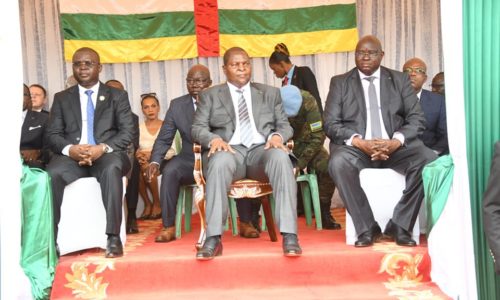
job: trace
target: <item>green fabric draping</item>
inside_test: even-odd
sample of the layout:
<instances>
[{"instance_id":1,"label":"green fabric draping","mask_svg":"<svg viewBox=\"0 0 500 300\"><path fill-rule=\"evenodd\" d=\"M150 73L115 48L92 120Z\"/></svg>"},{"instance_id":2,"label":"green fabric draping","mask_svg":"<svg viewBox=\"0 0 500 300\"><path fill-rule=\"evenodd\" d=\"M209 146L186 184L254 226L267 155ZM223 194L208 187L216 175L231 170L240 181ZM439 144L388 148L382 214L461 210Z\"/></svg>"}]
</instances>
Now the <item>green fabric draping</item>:
<instances>
[{"instance_id":1,"label":"green fabric draping","mask_svg":"<svg viewBox=\"0 0 500 300\"><path fill-rule=\"evenodd\" d=\"M428 236L442 213L446 204L453 180L454 169L453 158L449 155L445 155L428 164L423 170L422 174L425 194L425 204L427 215L427 236Z\"/></svg>"},{"instance_id":2,"label":"green fabric draping","mask_svg":"<svg viewBox=\"0 0 500 300\"><path fill-rule=\"evenodd\" d=\"M22 217L21 242L21 260L20 264L31 283L33 299L48 299L53 280L58 259L57 258L54 237L51 183L49 175L44 171L40 169L27 167L23 165L23 175L21 181Z\"/></svg>"}]
</instances>

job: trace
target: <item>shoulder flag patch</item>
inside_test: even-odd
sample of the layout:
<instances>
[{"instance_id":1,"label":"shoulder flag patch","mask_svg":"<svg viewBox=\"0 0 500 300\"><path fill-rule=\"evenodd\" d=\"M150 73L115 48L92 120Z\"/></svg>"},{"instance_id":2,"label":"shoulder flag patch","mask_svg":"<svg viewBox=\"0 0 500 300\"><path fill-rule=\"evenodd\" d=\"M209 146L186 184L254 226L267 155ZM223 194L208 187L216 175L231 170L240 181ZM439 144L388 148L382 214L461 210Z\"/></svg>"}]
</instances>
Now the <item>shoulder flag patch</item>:
<instances>
[{"instance_id":1,"label":"shoulder flag patch","mask_svg":"<svg viewBox=\"0 0 500 300\"><path fill-rule=\"evenodd\" d=\"M310 126L311 132L314 132L322 130L322 121L317 121L319 122L311 123Z\"/></svg>"}]
</instances>

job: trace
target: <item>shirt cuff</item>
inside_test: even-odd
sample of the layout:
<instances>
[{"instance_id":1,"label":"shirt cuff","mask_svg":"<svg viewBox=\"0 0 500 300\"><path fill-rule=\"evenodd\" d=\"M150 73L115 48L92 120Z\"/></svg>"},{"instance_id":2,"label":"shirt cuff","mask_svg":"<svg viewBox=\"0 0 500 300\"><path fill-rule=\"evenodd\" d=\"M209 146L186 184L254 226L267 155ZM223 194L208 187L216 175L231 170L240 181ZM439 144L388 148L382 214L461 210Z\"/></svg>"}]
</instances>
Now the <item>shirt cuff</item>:
<instances>
[{"instance_id":1,"label":"shirt cuff","mask_svg":"<svg viewBox=\"0 0 500 300\"><path fill-rule=\"evenodd\" d=\"M362 138L362 135L355 133L357 134L353 134L349 139L345 141L345 144L349 146L352 146L352 141L355 137L359 137Z\"/></svg>"},{"instance_id":2,"label":"shirt cuff","mask_svg":"<svg viewBox=\"0 0 500 300\"><path fill-rule=\"evenodd\" d=\"M400 132L396 131L393 135L393 139L396 139L400 141L402 146L403 144L404 146L405 140L405 139L404 135Z\"/></svg>"},{"instance_id":3,"label":"shirt cuff","mask_svg":"<svg viewBox=\"0 0 500 300\"><path fill-rule=\"evenodd\" d=\"M61 153L64 155L69 157L69 149L72 148L70 147L74 145L70 144L66 146L62 149Z\"/></svg>"}]
</instances>

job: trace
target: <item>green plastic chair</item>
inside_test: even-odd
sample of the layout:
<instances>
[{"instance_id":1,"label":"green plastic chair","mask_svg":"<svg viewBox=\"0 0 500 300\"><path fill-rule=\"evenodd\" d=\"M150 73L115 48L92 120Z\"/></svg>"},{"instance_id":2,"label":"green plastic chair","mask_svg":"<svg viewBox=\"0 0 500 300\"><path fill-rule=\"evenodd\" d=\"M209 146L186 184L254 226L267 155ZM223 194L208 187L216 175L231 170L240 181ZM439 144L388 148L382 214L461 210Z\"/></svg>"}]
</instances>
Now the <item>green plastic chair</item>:
<instances>
[{"instance_id":1,"label":"green plastic chair","mask_svg":"<svg viewBox=\"0 0 500 300\"><path fill-rule=\"evenodd\" d=\"M181 238L182 217L184 211L184 228L186 232L191 232L191 221L193 202L193 190L198 187L195 183L190 185L184 185L180 187L179 195L176 210L176 217L175 221L176 231L176 238Z\"/></svg>"},{"instance_id":2,"label":"green plastic chair","mask_svg":"<svg viewBox=\"0 0 500 300\"><path fill-rule=\"evenodd\" d=\"M317 230L322 230L322 224L320 204L318 183L317 181L317 177L313 170L311 173L299 175L297 178L297 182L300 188L302 195L305 216L306 218L306 225L311 226L312 222L312 217L311 204L313 206Z\"/></svg>"}]
</instances>

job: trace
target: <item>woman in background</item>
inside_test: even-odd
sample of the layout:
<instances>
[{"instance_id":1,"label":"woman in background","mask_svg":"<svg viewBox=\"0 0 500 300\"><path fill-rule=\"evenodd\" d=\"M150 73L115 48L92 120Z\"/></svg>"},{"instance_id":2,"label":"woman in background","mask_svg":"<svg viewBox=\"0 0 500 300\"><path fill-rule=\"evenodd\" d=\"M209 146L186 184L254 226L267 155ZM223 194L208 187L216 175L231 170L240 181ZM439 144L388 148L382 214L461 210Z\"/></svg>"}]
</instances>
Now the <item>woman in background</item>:
<instances>
[{"instance_id":1,"label":"woman in background","mask_svg":"<svg viewBox=\"0 0 500 300\"><path fill-rule=\"evenodd\" d=\"M315 76L309 67L305 66L299 66L293 65L290 59L290 54L286 45L282 43L280 43L275 46L274 50L269 59L269 66L274 72L275 76L282 79L282 86L293 85L297 87L301 90L305 90L312 94L316 100L321 114L323 113L323 105L319 93L317 83Z\"/></svg>"}]
</instances>

